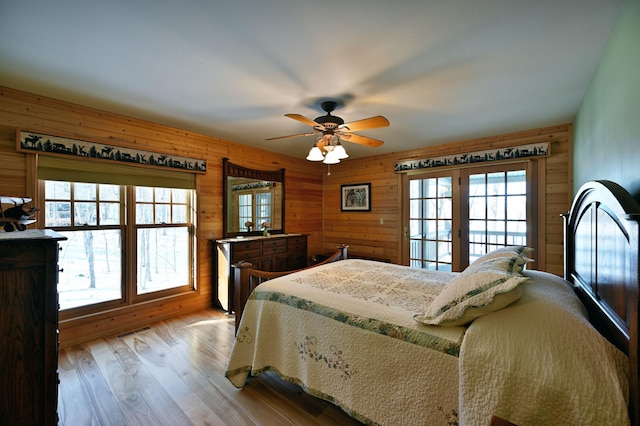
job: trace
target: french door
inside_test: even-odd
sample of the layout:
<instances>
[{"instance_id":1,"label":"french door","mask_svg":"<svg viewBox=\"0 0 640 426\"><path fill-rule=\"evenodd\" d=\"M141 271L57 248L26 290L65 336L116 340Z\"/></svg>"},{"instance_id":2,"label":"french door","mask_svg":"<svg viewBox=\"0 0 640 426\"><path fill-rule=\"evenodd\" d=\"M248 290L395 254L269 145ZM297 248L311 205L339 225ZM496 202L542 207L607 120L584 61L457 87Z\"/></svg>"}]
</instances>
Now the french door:
<instances>
[{"instance_id":1,"label":"french door","mask_svg":"<svg viewBox=\"0 0 640 426\"><path fill-rule=\"evenodd\" d=\"M410 176L408 180L406 225L404 235L404 252L410 266L426 269L449 271L460 271L482 255L499 247L514 245L527 245L534 248L537 223L534 206L537 195L535 168L528 162L434 172Z\"/></svg>"}]
</instances>

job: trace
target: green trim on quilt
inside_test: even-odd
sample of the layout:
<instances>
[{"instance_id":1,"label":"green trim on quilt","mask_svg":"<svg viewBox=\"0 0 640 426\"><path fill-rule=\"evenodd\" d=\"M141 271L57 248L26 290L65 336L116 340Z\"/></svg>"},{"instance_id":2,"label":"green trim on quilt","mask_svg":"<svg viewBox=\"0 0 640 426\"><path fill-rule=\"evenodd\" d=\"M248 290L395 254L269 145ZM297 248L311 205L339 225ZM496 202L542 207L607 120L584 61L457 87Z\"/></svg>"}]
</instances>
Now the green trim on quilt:
<instances>
[{"instance_id":1,"label":"green trim on quilt","mask_svg":"<svg viewBox=\"0 0 640 426\"><path fill-rule=\"evenodd\" d=\"M422 331L388 323L383 321L351 314L298 297L277 292L255 290L249 299L280 303L288 306L307 311L335 320L344 324L393 338L450 355L458 357L460 352L461 341L454 342L426 333Z\"/></svg>"}]
</instances>

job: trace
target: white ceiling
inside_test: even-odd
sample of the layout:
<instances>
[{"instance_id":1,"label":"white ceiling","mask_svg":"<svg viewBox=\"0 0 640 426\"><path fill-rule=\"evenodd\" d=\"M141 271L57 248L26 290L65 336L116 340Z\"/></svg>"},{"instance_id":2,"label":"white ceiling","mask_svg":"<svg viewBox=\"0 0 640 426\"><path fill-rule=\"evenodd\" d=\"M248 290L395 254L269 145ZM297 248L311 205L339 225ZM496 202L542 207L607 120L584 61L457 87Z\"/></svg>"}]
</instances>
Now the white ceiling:
<instances>
[{"instance_id":1,"label":"white ceiling","mask_svg":"<svg viewBox=\"0 0 640 426\"><path fill-rule=\"evenodd\" d=\"M321 100L337 99L345 105L333 113L350 122L379 114L388 118L392 126L358 133L386 141L382 147L374 149L345 143L346 149L354 158L569 122L573 120L624 0L127 0L0 0L0 85L31 92L295 156L304 157L314 142L309 136L266 142L265 138L307 132L311 128L283 115L296 112L312 119L324 113L319 106Z\"/></svg>"}]
</instances>

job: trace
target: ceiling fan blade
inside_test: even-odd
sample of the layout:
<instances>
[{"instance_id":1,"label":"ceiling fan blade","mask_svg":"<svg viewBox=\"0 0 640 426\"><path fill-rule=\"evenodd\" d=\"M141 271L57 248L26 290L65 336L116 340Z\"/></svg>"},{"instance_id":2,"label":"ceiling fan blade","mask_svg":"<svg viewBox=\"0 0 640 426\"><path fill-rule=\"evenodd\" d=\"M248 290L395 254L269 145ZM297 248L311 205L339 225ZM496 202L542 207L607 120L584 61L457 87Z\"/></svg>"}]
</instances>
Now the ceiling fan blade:
<instances>
[{"instance_id":1,"label":"ceiling fan blade","mask_svg":"<svg viewBox=\"0 0 640 426\"><path fill-rule=\"evenodd\" d=\"M315 128L319 128L323 130L324 130L324 126L310 119L299 114L285 114L285 116L301 122Z\"/></svg>"},{"instance_id":2,"label":"ceiling fan blade","mask_svg":"<svg viewBox=\"0 0 640 426\"><path fill-rule=\"evenodd\" d=\"M358 131L389 126L390 124L386 118L382 116L376 116L356 121L344 124L339 126L339 128L346 128L350 131Z\"/></svg>"},{"instance_id":3,"label":"ceiling fan blade","mask_svg":"<svg viewBox=\"0 0 640 426\"><path fill-rule=\"evenodd\" d=\"M346 141L363 145L371 147L378 147L384 144L383 141L368 137L351 133L345 133L340 135L340 138Z\"/></svg>"},{"instance_id":4,"label":"ceiling fan blade","mask_svg":"<svg viewBox=\"0 0 640 426\"><path fill-rule=\"evenodd\" d=\"M282 139L295 137L310 136L316 135L316 133L299 133L301 134L297 134L284 136L270 138L264 139L268 141Z\"/></svg>"}]
</instances>

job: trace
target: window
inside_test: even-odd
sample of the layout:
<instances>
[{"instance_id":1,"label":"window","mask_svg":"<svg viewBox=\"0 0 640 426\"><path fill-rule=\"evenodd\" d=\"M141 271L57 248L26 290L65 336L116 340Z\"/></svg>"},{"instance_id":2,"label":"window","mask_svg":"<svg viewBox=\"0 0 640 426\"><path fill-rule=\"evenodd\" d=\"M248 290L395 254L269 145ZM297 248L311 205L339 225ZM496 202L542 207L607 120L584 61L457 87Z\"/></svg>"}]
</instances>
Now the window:
<instances>
[{"instance_id":1,"label":"window","mask_svg":"<svg viewBox=\"0 0 640 426\"><path fill-rule=\"evenodd\" d=\"M256 215L257 223L260 224L265 223L263 222L271 223L271 192L260 192L256 194Z\"/></svg>"},{"instance_id":2,"label":"window","mask_svg":"<svg viewBox=\"0 0 640 426\"><path fill-rule=\"evenodd\" d=\"M535 168L528 163L517 163L428 173L409 177L408 206L408 227L405 240L408 244L409 266L443 271L462 270L480 256L497 248L510 245L522 245L535 246L535 231L537 224L533 207L537 192L535 182Z\"/></svg>"},{"instance_id":3,"label":"window","mask_svg":"<svg viewBox=\"0 0 640 426\"><path fill-rule=\"evenodd\" d=\"M193 258L191 247L189 212L189 190L177 189L142 187L135 187L136 214L135 221L136 225L137 269L137 294L141 294L183 286L190 282L191 259Z\"/></svg>"},{"instance_id":4,"label":"window","mask_svg":"<svg viewBox=\"0 0 640 426\"><path fill-rule=\"evenodd\" d=\"M133 303L155 297L162 297L195 288L194 275L194 204L195 190L183 189L58 181L46 180L44 184L45 212L45 227L55 230L69 239L60 243L59 264L63 271L59 276L58 292L61 310L98 310L124 303Z\"/></svg>"},{"instance_id":5,"label":"window","mask_svg":"<svg viewBox=\"0 0 640 426\"><path fill-rule=\"evenodd\" d=\"M238 194L238 206L239 218L238 229L243 229L246 222L253 222L253 211L252 194Z\"/></svg>"},{"instance_id":6,"label":"window","mask_svg":"<svg viewBox=\"0 0 640 426\"><path fill-rule=\"evenodd\" d=\"M270 189L263 189L257 190L253 189L251 190L242 192L238 191L234 193L235 199L235 203L238 207L238 229L243 230L247 221L253 222L254 226L253 230L258 230L263 222L271 223L272 207L272 194Z\"/></svg>"}]
</instances>

